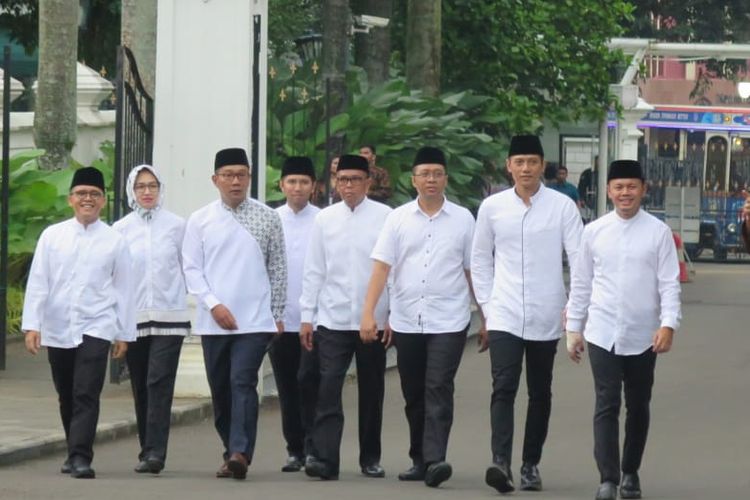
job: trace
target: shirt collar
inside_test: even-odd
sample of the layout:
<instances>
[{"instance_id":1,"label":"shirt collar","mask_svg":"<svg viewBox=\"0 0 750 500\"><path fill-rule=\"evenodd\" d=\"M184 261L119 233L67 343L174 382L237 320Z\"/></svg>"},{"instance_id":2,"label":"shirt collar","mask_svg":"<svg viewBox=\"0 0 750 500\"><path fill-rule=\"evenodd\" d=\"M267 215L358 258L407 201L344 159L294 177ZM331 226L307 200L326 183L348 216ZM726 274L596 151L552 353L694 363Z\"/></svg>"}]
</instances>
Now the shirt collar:
<instances>
[{"instance_id":1,"label":"shirt collar","mask_svg":"<svg viewBox=\"0 0 750 500\"><path fill-rule=\"evenodd\" d=\"M445 213L447 215L451 215L452 209L451 205L447 198L443 195L443 203L439 210L432 216L428 216L421 208L418 201L419 199L418 197L413 200L413 211L416 213L421 213L429 217L435 217L441 213Z\"/></svg>"},{"instance_id":2,"label":"shirt collar","mask_svg":"<svg viewBox=\"0 0 750 500\"><path fill-rule=\"evenodd\" d=\"M241 212L247 210L251 204L249 199L245 199L235 208L233 208L228 205L222 200L220 202L222 207L226 210L232 212Z\"/></svg>"},{"instance_id":3,"label":"shirt collar","mask_svg":"<svg viewBox=\"0 0 750 500\"><path fill-rule=\"evenodd\" d=\"M98 219L94 222L88 225L87 227L82 224L74 217L71 219L74 227L77 232L83 233L87 233L97 229L102 222L101 219Z\"/></svg>"},{"instance_id":4,"label":"shirt collar","mask_svg":"<svg viewBox=\"0 0 750 500\"><path fill-rule=\"evenodd\" d=\"M532 205L539 200L543 193L545 189L547 189L544 183L540 183L539 188L530 198L530 201ZM518 202L524 204L523 200L518 194L515 190L515 188L512 188L513 195Z\"/></svg>"}]
</instances>

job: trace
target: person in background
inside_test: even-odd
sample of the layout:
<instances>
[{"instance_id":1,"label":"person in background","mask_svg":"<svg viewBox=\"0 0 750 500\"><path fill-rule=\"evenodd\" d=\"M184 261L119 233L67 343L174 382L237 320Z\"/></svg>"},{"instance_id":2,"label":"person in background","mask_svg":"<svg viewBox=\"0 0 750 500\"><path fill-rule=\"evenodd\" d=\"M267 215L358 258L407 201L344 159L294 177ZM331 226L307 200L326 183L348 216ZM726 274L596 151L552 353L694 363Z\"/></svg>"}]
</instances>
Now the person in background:
<instances>
[{"instance_id":1,"label":"person in background","mask_svg":"<svg viewBox=\"0 0 750 500\"><path fill-rule=\"evenodd\" d=\"M134 398L140 448L135 472L158 474L165 467L175 381L182 343L190 328L189 315L186 300L186 289L182 266L181 250L185 227L184 219L163 208L164 184L157 170L150 165L140 165L131 170L126 183L128 202L132 212L112 225L126 239L131 257L136 293L137 340L129 344L126 358Z\"/></svg>"},{"instance_id":2,"label":"person in background","mask_svg":"<svg viewBox=\"0 0 750 500\"><path fill-rule=\"evenodd\" d=\"M311 351L301 348L299 339L300 321L299 299L301 295L304 261L314 220L320 210L309 202L315 183L315 171L311 158L294 156L286 159L282 167L280 187L286 198L286 203L276 209L283 225L287 262L287 288L284 315L284 333L275 337L269 350L269 355L279 396L283 434L287 444L288 459L281 469L284 472L298 472L304 465L306 456L312 455L311 437L319 380L319 370L316 347Z\"/></svg>"},{"instance_id":3,"label":"person in background","mask_svg":"<svg viewBox=\"0 0 750 500\"><path fill-rule=\"evenodd\" d=\"M376 149L374 145L364 145L359 148L359 155L364 157L368 162L370 178L370 187L367 194L368 198L381 203L387 203L392 194L391 182L388 171L384 168L377 166L376 162L377 160Z\"/></svg>"},{"instance_id":4,"label":"person in background","mask_svg":"<svg viewBox=\"0 0 750 500\"><path fill-rule=\"evenodd\" d=\"M562 165L557 167L556 177L546 186L549 188L562 193L570 197L578 206L579 202L579 197L577 188L571 183L567 182L568 170L566 166Z\"/></svg>"},{"instance_id":5,"label":"person in background","mask_svg":"<svg viewBox=\"0 0 750 500\"><path fill-rule=\"evenodd\" d=\"M67 444L67 457L60 471L76 478L95 478L95 470L90 466L94 456L93 448L100 408L100 396L104 382L110 348L114 342L113 359L125 357L128 343L135 340L136 327L131 262L126 241L121 235L98 218L106 202L104 178L101 172L92 166L75 170L67 202L75 214L72 218L48 227L41 234L33 257L25 293L22 321L26 349L35 356L42 345L46 347L53 380L59 399L59 409Z\"/></svg>"}]
</instances>

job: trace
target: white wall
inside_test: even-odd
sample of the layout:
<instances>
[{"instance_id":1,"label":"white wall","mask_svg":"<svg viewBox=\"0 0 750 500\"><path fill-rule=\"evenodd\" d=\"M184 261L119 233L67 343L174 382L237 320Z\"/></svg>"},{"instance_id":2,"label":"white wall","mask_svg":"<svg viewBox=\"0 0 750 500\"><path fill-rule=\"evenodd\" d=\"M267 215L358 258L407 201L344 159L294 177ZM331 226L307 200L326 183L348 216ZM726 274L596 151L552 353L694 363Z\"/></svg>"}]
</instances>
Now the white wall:
<instances>
[{"instance_id":1,"label":"white wall","mask_svg":"<svg viewBox=\"0 0 750 500\"><path fill-rule=\"evenodd\" d=\"M229 0L159 0L158 9L155 110L154 163L164 174L167 187L165 204L172 210L184 216L218 197L211 180L215 151L227 147L243 147L250 153L253 82L252 74L253 14L266 15L267 1ZM260 109L265 109L265 87L261 91ZM259 143L265 144L264 126ZM265 43L260 58L265 63ZM261 150L261 166L266 164ZM265 115L261 114L261 123L265 124ZM265 76L265 64L260 73Z\"/></svg>"}]
</instances>

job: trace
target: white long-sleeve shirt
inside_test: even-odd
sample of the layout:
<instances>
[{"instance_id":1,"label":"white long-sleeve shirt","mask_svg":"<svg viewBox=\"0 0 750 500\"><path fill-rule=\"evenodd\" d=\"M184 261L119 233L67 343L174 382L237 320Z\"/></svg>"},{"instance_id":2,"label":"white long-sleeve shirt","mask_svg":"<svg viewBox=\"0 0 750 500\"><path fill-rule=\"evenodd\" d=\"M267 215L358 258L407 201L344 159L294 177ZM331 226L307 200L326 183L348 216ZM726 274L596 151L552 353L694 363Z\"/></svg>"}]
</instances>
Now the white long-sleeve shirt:
<instances>
[{"instance_id":1,"label":"white long-sleeve shirt","mask_svg":"<svg viewBox=\"0 0 750 500\"><path fill-rule=\"evenodd\" d=\"M432 216L425 215L416 200L399 207L389 214L372 253L372 259L380 261L391 266L390 326L395 331L402 333L445 333L462 331L470 322L470 294L466 273L469 269L474 219L468 210L446 200L440 210Z\"/></svg>"},{"instance_id":2,"label":"white long-sleeve shirt","mask_svg":"<svg viewBox=\"0 0 750 500\"><path fill-rule=\"evenodd\" d=\"M271 289L265 256L258 242L250 233L218 199L195 212L188 218L182 250L184 271L188 291L198 299L197 319L192 331L199 335L275 332L276 326L271 307ZM237 321L237 330L225 330L216 323L209 311L219 303L227 307Z\"/></svg>"},{"instance_id":3,"label":"white long-sleeve shirt","mask_svg":"<svg viewBox=\"0 0 750 500\"><path fill-rule=\"evenodd\" d=\"M342 201L320 211L315 218L304 266L302 294L300 298L301 321L311 323L317 312L317 324L333 330L359 330L363 305L373 265L370 256L380 231L391 209L385 205L365 198L353 211ZM379 329L385 328L388 317L388 295L386 290L381 297L375 309L375 318Z\"/></svg>"},{"instance_id":4,"label":"white long-sleeve shirt","mask_svg":"<svg viewBox=\"0 0 750 500\"><path fill-rule=\"evenodd\" d=\"M169 323L184 323L189 321L190 317L186 301L186 287L182 267L181 249L185 230L185 220L163 208L151 212L147 219L133 211L114 224L112 228L122 234L128 244L132 265L132 275L135 283L136 297L136 320L139 325L150 322ZM180 328L173 331L180 332Z\"/></svg>"},{"instance_id":5,"label":"white long-sleeve shirt","mask_svg":"<svg viewBox=\"0 0 750 500\"><path fill-rule=\"evenodd\" d=\"M35 251L26 288L23 312L22 329L26 331L32 330L41 332L41 345L62 348L74 348L82 342L83 334L109 341L134 341L136 331L133 285L129 252L124 238L105 223L99 220L85 227L74 218L49 226L42 232Z\"/></svg>"},{"instance_id":6,"label":"white long-sleeve shirt","mask_svg":"<svg viewBox=\"0 0 750 500\"><path fill-rule=\"evenodd\" d=\"M299 301L302 291L302 282L305 257L315 217L321 210L317 207L309 203L297 213L287 204L281 206L275 209L280 216L283 227L287 261L287 282L286 303L284 311L284 326L285 332L299 332L300 326L300 312Z\"/></svg>"},{"instance_id":7,"label":"white long-sleeve shirt","mask_svg":"<svg viewBox=\"0 0 750 500\"><path fill-rule=\"evenodd\" d=\"M614 346L615 353L621 355L634 355L642 353L652 345L653 334L660 326L678 329L681 317L679 267L677 255L671 231L667 225L641 209L633 218L625 219L612 212L587 225L584 231L580 250L571 278L571 292L567 307L567 331L584 333L586 340L608 351Z\"/></svg>"},{"instance_id":8,"label":"white long-sleeve shirt","mask_svg":"<svg viewBox=\"0 0 750 500\"><path fill-rule=\"evenodd\" d=\"M566 252L569 262L575 262L582 231L582 221L576 206L568 196L542 186L531 198L528 207L513 188L493 195L484 200L479 209L471 254L471 274L476 298L486 318L488 330L504 331L525 339L538 341L558 339L562 333L562 312L567 300L562 271L562 251Z\"/></svg>"}]
</instances>

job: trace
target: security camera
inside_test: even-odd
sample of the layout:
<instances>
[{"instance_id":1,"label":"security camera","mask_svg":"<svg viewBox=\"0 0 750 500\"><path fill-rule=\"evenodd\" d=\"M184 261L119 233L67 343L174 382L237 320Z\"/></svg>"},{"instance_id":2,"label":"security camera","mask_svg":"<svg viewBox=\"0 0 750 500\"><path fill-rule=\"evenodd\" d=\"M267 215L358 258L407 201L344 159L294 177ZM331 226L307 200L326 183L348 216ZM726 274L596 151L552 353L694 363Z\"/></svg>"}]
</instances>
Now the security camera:
<instances>
[{"instance_id":1,"label":"security camera","mask_svg":"<svg viewBox=\"0 0 750 500\"><path fill-rule=\"evenodd\" d=\"M373 28L386 28L389 24L389 18L367 15L356 15L352 17L354 20L353 32L359 32L368 33Z\"/></svg>"}]
</instances>

